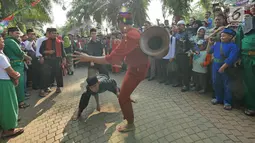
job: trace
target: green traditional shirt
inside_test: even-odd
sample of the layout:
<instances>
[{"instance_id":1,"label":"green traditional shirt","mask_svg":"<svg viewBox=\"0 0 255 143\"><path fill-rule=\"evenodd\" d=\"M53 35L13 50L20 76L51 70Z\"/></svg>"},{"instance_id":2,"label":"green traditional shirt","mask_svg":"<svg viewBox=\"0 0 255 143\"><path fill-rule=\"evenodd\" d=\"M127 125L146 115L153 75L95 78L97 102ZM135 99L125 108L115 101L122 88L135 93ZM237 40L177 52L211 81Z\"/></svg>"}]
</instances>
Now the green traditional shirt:
<instances>
[{"instance_id":1,"label":"green traditional shirt","mask_svg":"<svg viewBox=\"0 0 255 143\"><path fill-rule=\"evenodd\" d=\"M23 62L25 53L22 51L19 43L21 43L18 40L13 37L7 36L9 37L6 37L4 42L5 46L3 51L4 51L5 54L10 60L11 65L14 66L23 65Z\"/></svg>"},{"instance_id":2,"label":"green traditional shirt","mask_svg":"<svg viewBox=\"0 0 255 143\"><path fill-rule=\"evenodd\" d=\"M241 24L238 28L236 38L236 43L241 50L242 50L242 54L243 54L247 55L248 53L248 51L255 51L255 30L253 30L247 34L245 34L244 35L242 26Z\"/></svg>"}]
</instances>

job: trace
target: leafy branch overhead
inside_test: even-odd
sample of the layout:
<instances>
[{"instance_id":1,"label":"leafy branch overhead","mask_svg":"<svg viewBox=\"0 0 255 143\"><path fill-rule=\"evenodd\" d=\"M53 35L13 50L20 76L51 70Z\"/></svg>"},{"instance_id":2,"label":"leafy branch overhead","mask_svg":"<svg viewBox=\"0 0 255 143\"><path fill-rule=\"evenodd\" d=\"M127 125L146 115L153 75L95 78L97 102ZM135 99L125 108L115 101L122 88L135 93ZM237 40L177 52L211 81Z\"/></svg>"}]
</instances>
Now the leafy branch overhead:
<instances>
[{"instance_id":1,"label":"leafy branch overhead","mask_svg":"<svg viewBox=\"0 0 255 143\"><path fill-rule=\"evenodd\" d=\"M112 24L114 26L116 26L116 18L118 13L121 6L125 5L131 9L134 19L134 24L138 26L144 25L143 24L148 17L147 13L146 12L151 1L152 0L73 0L71 9L66 16L70 19L75 18L78 20L78 23L81 23L83 18L85 22L87 20L89 20L91 16L96 22L100 23L103 21L101 20L106 20ZM167 15L171 14L181 16L187 16L191 10L190 7L191 2L196 1L194 0L159 0L157 1L161 1L163 14L164 16ZM200 0L199 3L205 10L209 9L212 2L213 1L207 0ZM218 0L214 0L215 2ZM223 0L219 0L217 1L221 1Z\"/></svg>"},{"instance_id":2,"label":"leafy branch overhead","mask_svg":"<svg viewBox=\"0 0 255 143\"><path fill-rule=\"evenodd\" d=\"M15 16L13 21L11 21L10 25L15 26L13 25L18 25L21 29L24 32L26 28L25 27L31 28L29 26L38 27L42 28L43 24L49 23L52 22L52 16L51 18L52 10L51 12L52 6L52 2L59 3L60 3L61 0L41 0L39 4L34 7L30 9L25 9L27 10L22 11L16 15ZM0 0L0 8L1 6L0 13L1 11L0 15L1 19L6 17L10 15L14 12L27 6L36 0Z\"/></svg>"}]
</instances>

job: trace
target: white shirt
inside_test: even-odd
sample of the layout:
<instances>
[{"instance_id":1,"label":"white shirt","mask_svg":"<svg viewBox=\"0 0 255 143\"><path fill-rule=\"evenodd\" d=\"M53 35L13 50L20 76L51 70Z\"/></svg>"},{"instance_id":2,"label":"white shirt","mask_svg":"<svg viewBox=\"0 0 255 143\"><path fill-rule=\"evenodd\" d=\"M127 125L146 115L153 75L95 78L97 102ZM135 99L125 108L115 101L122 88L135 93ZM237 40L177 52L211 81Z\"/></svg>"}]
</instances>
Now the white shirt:
<instances>
[{"instance_id":1,"label":"white shirt","mask_svg":"<svg viewBox=\"0 0 255 143\"><path fill-rule=\"evenodd\" d=\"M35 52L34 47L33 49L33 44L35 44L35 42L34 41L30 41L26 40L24 43L25 47L26 50L30 51L31 50Z\"/></svg>"},{"instance_id":2,"label":"white shirt","mask_svg":"<svg viewBox=\"0 0 255 143\"><path fill-rule=\"evenodd\" d=\"M47 37L43 36L44 37L39 37L41 38L37 39L36 44L36 57L42 57L41 52L40 54L40 49L42 42L48 39Z\"/></svg>"},{"instance_id":3,"label":"white shirt","mask_svg":"<svg viewBox=\"0 0 255 143\"><path fill-rule=\"evenodd\" d=\"M176 42L176 38L172 36L170 36L169 49L168 54L164 57L162 58L165 59L170 59L175 57L175 50ZM172 38L172 42L171 40Z\"/></svg>"},{"instance_id":4,"label":"white shirt","mask_svg":"<svg viewBox=\"0 0 255 143\"><path fill-rule=\"evenodd\" d=\"M8 59L4 54L0 53L0 79L5 79L9 80L10 78L6 71L4 70L7 68L11 66Z\"/></svg>"}]
</instances>

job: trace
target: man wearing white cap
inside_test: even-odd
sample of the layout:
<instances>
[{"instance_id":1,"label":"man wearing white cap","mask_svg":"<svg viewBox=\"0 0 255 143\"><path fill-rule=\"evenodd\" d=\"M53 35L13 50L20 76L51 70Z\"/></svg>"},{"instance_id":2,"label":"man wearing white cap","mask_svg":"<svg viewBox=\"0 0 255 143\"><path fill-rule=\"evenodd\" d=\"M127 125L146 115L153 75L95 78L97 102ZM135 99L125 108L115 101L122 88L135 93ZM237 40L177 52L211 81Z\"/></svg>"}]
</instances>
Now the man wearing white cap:
<instances>
[{"instance_id":1,"label":"man wearing white cap","mask_svg":"<svg viewBox=\"0 0 255 143\"><path fill-rule=\"evenodd\" d=\"M188 54L189 49L190 51L189 43L189 39L188 34L185 29L185 22L184 20L180 20L177 24L179 31L178 35L177 33L176 36L177 42L176 49L175 54L176 52L176 61L178 66L179 74L179 82L181 82L183 87L181 91L184 92L189 90L190 72L190 60ZM177 87L181 85L180 83L176 83L178 84L173 85L173 87Z\"/></svg>"}]
</instances>

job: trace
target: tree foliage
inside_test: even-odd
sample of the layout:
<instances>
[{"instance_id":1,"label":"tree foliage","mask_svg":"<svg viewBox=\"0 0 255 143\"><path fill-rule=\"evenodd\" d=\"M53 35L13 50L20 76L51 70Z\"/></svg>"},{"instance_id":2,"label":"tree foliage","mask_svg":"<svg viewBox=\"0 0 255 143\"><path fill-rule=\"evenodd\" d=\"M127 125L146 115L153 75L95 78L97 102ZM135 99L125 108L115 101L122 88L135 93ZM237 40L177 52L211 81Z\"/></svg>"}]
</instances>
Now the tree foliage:
<instances>
[{"instance_id":1,"label":"tree foliage","mask_svg":"<svg viewBox=\"0 0 255 143\"><path fill-rule=\"evenodd\" d=\"M71 9L66 16L70 19L76 19L75 24L70 24L73 22L68 23L67 27L71 25L78 25L85 21L93 20L101 24L103 20L106 20L114 26L116 27L117 16L122 5L129 7L132 12L135 26L142 26L145 21L148 17L146 10L147 10L151 0L73 0ZM162 8L163 16L169 15L182 16L187 18L191 16L199 16L200 19L204 16L200 10L195 9L191 8L191 3L196 0L158 0L162 2ZM226 0L199 0L197 5L201 6L203 12L208 11L206 10L211 10L212 3L217 2L223 2Z\"/></svg>"},{"instance_id":2,"label":"tree foliage","mask_svg":"<svg viewBox=\"0 0 255 143\"><path fill-rule=\"evenodd\" d=\"M88 20L90 17L94 17L93 18L96 22L101 24L103 19L107 20L109 22L115 26L116 26L116 19L120 9L123 4L130 8L132 12L135 24L141 26L145 21L148 16L147 17L146 11L148 7L150 0L80 0L74 0L72 4L72 9L68 12L67 17L73 17L77 18L80 23L81 19Z\"/></svg>"},{"instance_id":3,"label":"tree foliage","mask_svg":"<svg viewBox=\"0 0 255 143\"><path fill-rule=\"evenodd\" d=\"M170 14L176 15L179 16L183 16L187 15L190 10L190 2L194 1L192 0L160 0L162 1L163 9L168 9Z\"/></svg>"},{"instance_id":4,"label":"tree foliage","mask_svg":"<svg viewBox=\"0 0 255 143\"><path fill-rule=\"evenodd\" d=\"M52 6L52 0L41 0L39 4L38 4L34 7L27 9L25 9L20 12L14 16L14 20L12 22L11 20L10 26L15 26L15 25L19 26L22 31L24 32L26 29L26 27L32 28L38 28L38 29L42 28L43 24L49 23L52 22L52 18L51 16L52 10L51 12ZM31 3L35 1L36 0L0 0L1 13L0 14L0 19L2 19L10 15L16 11L21 9L25 7L28 7ZM58 3L61 1L59 0L53 0L53 2Z\"/></svg>"}]
</instances>

